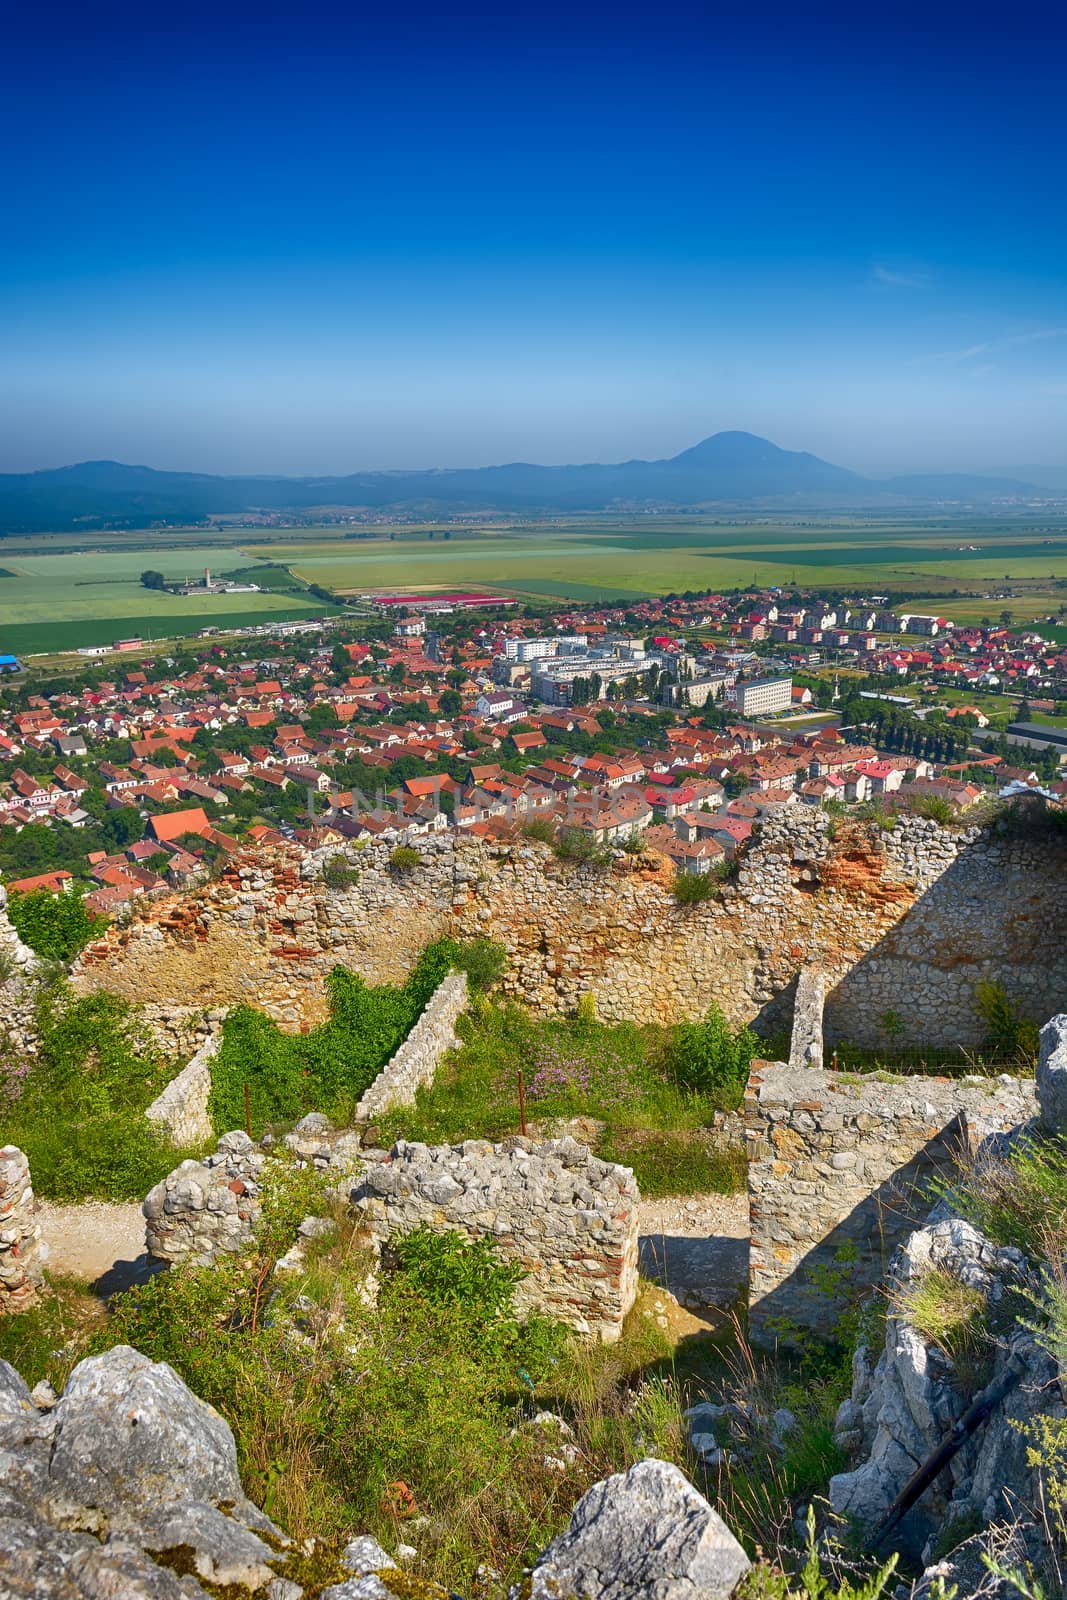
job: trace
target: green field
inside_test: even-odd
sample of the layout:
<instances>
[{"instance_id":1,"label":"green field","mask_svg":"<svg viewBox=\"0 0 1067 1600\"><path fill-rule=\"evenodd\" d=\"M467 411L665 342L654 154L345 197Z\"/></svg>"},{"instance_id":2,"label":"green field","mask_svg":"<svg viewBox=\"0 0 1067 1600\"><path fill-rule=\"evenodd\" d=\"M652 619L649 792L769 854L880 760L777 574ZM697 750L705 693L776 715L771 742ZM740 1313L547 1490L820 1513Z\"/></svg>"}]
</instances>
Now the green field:
<instances>
[{"instance_id":1,"label":"green field","mask_svg":"<svg viewBox=\"0 0 1067 1600\"><path fill-rule=\"evenodd\" d=\"M961 527L922 523L791 523L758 521L746 525L643 520L639 521L480 531L430 539L424 533L398 531L393 538L261 546L258 553L290 561L301 578L351 593L380 589L485 585L515 594L587 600L675 592L792 585L872 592L960 595L961 618L968 607L976 619L1009 603L986 598L1007 585L1019 589L1011 601L1020 621L1045 615L1067 597L1067 522L1056 527L982 522Z\"/></svg>"},{"instance_id":2,"label":"green field","mask_svg":"<svg viewBox=\"0 0 1067 1600\"><path fill-rule=\"evenodd\" d=\"M5 580L0 595L0 650L20 655L109 643L118 638L138 635L154 639L191 633L207 626L233 627L323 613L322 605L293 584L286 573L265 571L265 592L203 598L195 596L181 597L142 586L140 572L150 567L172 580L201 576L206 565L218 572L251 566L243 551L201 546L182 551L129 547L125 552L74 551L52 554L17 554L6 557L13 576Z\"/></svg>"},{"instance_id":3,"label":"green field","mask_svg":"<svg viewBox=\"0 0 1067 1600\"><path fill-rule=\"evenodd\" d=\"M0 649L22 654L103 643L135 633L154 638L321 612L302 586L311 583L348 593L481 586L534 600L574 600L579 603L632 602L657 594L766 586L823 588L859 594L920 595L919 609L935 608L962 622L1010 611L1016 625L1046 618L1067 601L1067 518L1051 519L992 519L723 518L626 516L442 525L385 526L371 536L333 529L186 530L96 535L90 549L67 534L3 540L3 569L11 574L0 586ZM138 580L148 566L172 580L199 576L205 568L262 582L263 593L206 599L147 591Z\"/></svg>"}]
</instances>

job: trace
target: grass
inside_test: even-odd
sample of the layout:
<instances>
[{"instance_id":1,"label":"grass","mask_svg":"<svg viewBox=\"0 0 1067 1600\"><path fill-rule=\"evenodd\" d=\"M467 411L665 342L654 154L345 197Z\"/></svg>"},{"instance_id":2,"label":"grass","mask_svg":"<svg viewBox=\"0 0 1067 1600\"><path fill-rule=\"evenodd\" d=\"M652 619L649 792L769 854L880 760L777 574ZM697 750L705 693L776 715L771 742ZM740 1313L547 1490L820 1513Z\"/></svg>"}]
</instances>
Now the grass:
<instances>
[{"instance_id":1,"label":"grass","mask_svg":"<svg viewBox=\"0 0 1067 1600\"><path fill-rule=\"evenodd\" d=\"M581 1343L561 1325L538 1317L519 1325L498 1291L509 1288L489 1246L457 1245L453 1235L428 1235L424 1245L387 1261L374 1308L361 1302L368 1261L355 1221L325 1197L325 1176L294 1172L279 1161L258 1242L246 1255L205 1268L175 1268L111 1302L110 1312L88 1317L76 1296L9 1320L0 1331L0 1351L20 1362L31 1382L45 1375L61 1386L75 1357L123 1342L172 1365L198 1395L219 1410L234 1430L245 1490L297 1540L321 1540L319 1565L301 1572L310 1593L341 1576L335 1557L351 1532L372 1533L390 1550L406 1539L419 1549L410 1571L466 1593L483 1592L474 1576L482 1562L500 1572L499 1592L520 1577L523 1564L565 1525L575 1501L597 1480L651 1453L687 1466L678 1390L671 1371L670 1344L651 1318L635 1313L612 1348ZM271 1276L273 1262L300 1215L330 1214L334 1231L310 1246L301 1273ZM257 1283L266 1273L272 1298L270 1319L251 1317ZM532 1421L547 1406L562 1419L562 1428Z\"/></svg>"},{"instance_id":2,"label":"grass","mask_svg":"<svg viewBox=\"0 0 1067 1600\"><path fill-rule=\"evenodd\" d=\"M498 1139L520 1130L519 1076L522 1072L528 1123L543 1132L572 1119L589 1119L588 1138L599 1156L633 1167L643 1195L734 1191L745 1187L744 1153L709 1133L708 1127L724 1096L678 1086L668 1064L673 1031L654 1027L533 1016L517 1005L498 1005L480 1001L458 1022L463 1047L446 1057L432 1086L419 1090L415 1106L390 1111L380 1122L379 1137L388 1143L400 1138L431 1143L455 1143L471 1137Z\"/></svg>"},{"instance_id":3,"label":"grass","mask_svg":"<svg viewBox=\"0 0 1067 1600\"><path fill-rule=\"evenodd\" d=\"M399 525L374 537L347 538L343 529L246 530L220 529L216 542L202 529L6 538L4 591L13 618L0 643L19 654L103 643L136 633L158 636L302 615L317 609L298 587L313 582L352 593L387 588L477 586L538 599L631 603L657 593L782 584L865 591L918 592L937 598L937 609L964 622L1009 607L1018 626L1056 611L1067 592L1067 519L940 518L679 516L596 516L497 523L430 531L425 524ZM197 574L206 566L259 581L266 592L209 601L146 592L138 581L146 565L174 580ZM986 596L1008 586L1013 599L997 602Z\"/></svg>"},{"instance_id":4,"label":"grass","mask_svg":"<svg viewBox=\"0 0 1067 1600\"><path fill-rule=\"evenodd\" d=\"M174 1065L163 1060L127 1003L105 992L72 999L63 989L44 995L38 1008L39 1054L25 1062L14 1059L0 1068L0 1141L22 1148L29 1161L35 1192L56 1202L95 1198L138 1201L185 1156L196 1152L177 1149L146 1120L144 1111L173 1075Z\"/></svg>"},{"instance_id":5,"label":"grass","mask_svg":"<svg viewBox=\"0 0 1067 1600\"><path fill-rule=\"evenodd\" d=\"M911 1281L896 1288L893 1298L893 1308L956 1365L973 1358L988 1338L985 1319L986 1297L981 1291L965 1284L953 1273L941 1268L932 1268Z\"/></svg>"}]
</instances>

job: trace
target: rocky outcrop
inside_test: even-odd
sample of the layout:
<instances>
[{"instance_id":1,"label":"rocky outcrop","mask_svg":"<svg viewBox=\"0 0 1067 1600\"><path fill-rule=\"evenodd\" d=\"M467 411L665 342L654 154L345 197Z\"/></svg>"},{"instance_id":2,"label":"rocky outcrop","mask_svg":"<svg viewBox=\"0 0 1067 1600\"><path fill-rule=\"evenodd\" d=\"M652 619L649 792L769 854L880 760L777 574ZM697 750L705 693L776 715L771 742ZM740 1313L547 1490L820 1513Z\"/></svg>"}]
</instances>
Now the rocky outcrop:
<instances>
[{"instance_id":1,"label":"rocky outcrop","mask_svg":"<svg viewBox=\"0 0 1067 1600\"><path fill-rule=\"evenodd\" d=\"M28 1162L24 1152L12 1146L0 1147L0 1317L26 1310L34 1301L43 1278L43 1249L40 1230L34 1219L35 1204Z\"/></svg>"},{"instance_id":2,"label":"rocky outcrop","mask_svg":"<svg viewBox=\"0 0 1067 1600\"><path fill-rule=\"evenodd\" d=\"M289 1541L243 1494L232 1433L221 1416L197 1399L167 1364L152 1362L130 1347L120 1346L78 1364L54 1408L40 1411L16 1371L0 1361L0 1594L93 1600L122 1595L123 1600L189 1600L207 1594L191 1573L211 1584L263 1589L276 1577L272 1566ZM187 1557L193 1571L180 1579L170 1569L176 1557Z\"/></svg>"},{"instance_id":3,"label":"rocky outcrop","mask_svg":"<svg viewBox=\"0 0 1067 1600\"><path fill-rule=\"evenodd\" d=\"M528 1581L512 1589L512 1600L649 1600L727 1600L750 1567L747 1555L718 1515L676 1467L658 1460L647 1460L592 1487L578 1504L568 1527L540 1556Z\"/></svg>"},{"instance_id":4,"label":"rocky outcrop","mask_svg":"<svg viewBox=\"0 0 1067 1600\"><path fill-rule=\"evenodd\" d=\"M1039 1056L1036 1072L1036 1084L1041 1123L1046 1131L1055 1134L1067 1133L1067 1014L1060 1013L1050 1019L1041 1030Z\"/></svg>"},{"instance_id":5,"label":"rocky outcrop","mask_svg":"<svg viewBox=\"0 0 1067 1600\"><path fill-rule=\"evenodd\" d=\"M1018 1250L996 1248L970 1224L957 1217L945 1217L914 1233L893 1259L891 1274L891 1307L883 1347L876 1355L861 1348L854 1359L852 1395L839 1409L836 1425L838 1440L862 1458L855 1469L831 1479L830 1500L835 1509L874 1532L915 1470L935 1452L977 1395L1012 1367L1015 1384L918 1502L898 1531L902 1543L930 1554L935 1539L951 1540L951 1530L1018 1516L1021 1507L1040 1503L1038 1477L1027 1459L1026 1425L1038 1416L1065 1416L1056 1363L1013 1313L997 1342L982 1346L979 1359L970 1373L912 1324L900 1307L907 1305L907 1290L933 1271L947 1275L981 1296L992 1315L1008 1294L1038 1287Z\"/></svg>"},{"instance_id":6,"label":"rocky outcrop","mask_svg":"<svg viewBox=\"0 0 1067 1600\"><path fill-rule=\"evenodd\" d=\"M272 1600L297 1600L304 1591L287 1573L293 1544L243 1493L233 1435L223 1417L195 1397L168 1364L152 1362L128 1346L80 1362L52 1409L39 1409L18 1372L0 1360L0 1595L17 1600L202 1600L225 1591ZM648 1460L591 1488L579 1503L565 1532L547 1549L515 1593L538 1600L726 1600L749 1565L744 1552L708 1503L673 1465ZM321 1591L324 1600L396 1600L396 1596L447 1596L437 1586L407 1577L374 1538L351 1538L337 1561L336 1580Z\"/></svg>"}]
</instances>

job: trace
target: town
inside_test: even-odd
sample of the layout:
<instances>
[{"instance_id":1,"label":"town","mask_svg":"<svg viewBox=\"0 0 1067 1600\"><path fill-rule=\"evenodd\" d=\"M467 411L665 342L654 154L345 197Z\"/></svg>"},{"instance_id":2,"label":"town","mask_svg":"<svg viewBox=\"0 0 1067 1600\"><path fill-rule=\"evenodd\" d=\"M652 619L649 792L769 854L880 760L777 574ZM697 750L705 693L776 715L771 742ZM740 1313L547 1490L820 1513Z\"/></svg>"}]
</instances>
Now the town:
<instances>
[{"instance_id":1,"label":"town","mask_svg":"<svg viewBox=\"0 0 1067 1600\"><path fill-rule=\"evenodd\" d=\"M699 899L730 871L734 854L768 814L793 806L915 811L946 820L1029 786L1058 808L1067 798L1059 767L1067 754L1067 649L1035 627L1012 628L1010 612L971 626L889 604L885 595L855 599L757 589L743 594L688 593L621 607L533 606L486 592L367 595L362 616L272 625L175 643L165 655L130 640L44 672L7 657L0 693L0 875L14 895L77 891L94 917L121 915L138 897L199 882L241 844L294 839L313 846L385 839L403 852L444 831L484 837L530 834L578 860L614 850L660 852L676 869L680 897Z\"/></svg>"}]
</instances>

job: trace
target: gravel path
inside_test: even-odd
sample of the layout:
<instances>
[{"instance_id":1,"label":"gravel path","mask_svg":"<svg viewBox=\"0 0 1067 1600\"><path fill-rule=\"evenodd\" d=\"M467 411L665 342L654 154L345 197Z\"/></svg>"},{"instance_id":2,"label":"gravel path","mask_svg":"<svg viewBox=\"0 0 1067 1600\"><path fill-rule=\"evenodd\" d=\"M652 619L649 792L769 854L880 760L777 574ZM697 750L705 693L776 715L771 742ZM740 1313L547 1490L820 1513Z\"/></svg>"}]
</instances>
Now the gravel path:
<instances>
[{"instance_id":1,"label":"gravel path","mask_svg":"<svg viewBox=\"0 0 1067 1600\"><path fill-rule=\"evenodd\" d=\"M724 1308L733 1304L746 1288L748 1271L749 1227L747 1195L694 1196L642 1201L639 1208L640 1266L644 1275L668 1289L683 1306Z\"/></svg>"},{"instance_id":2,"label":"gravel path","mask_svg":"<svg viewBox=\"0 0 1067 1600\"><path fill-rule=\"evenodd\" d=\"M55 1275L75 1277L89 1284L100 1294L110 1294L147 1278L151 1271L145 1251L145 1224L140 1205L92 1201L62 1206L40 1201L36 1216L48 1251L47 1269Z\"/></svg>"}]
</instances>

